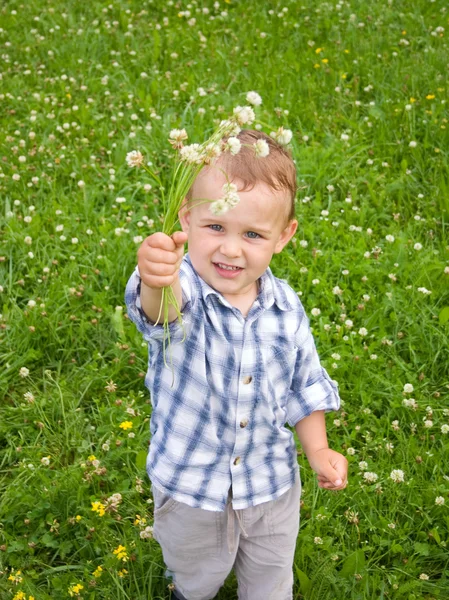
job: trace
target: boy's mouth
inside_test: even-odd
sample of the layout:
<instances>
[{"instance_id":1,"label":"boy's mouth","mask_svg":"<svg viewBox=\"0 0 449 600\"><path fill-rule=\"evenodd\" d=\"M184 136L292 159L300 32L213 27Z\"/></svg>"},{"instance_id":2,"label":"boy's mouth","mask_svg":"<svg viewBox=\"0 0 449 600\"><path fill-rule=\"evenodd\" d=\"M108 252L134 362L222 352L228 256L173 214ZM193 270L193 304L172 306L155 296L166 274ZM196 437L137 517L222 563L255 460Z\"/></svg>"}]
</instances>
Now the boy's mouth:
<instances>
[{"instance_id":1,"label":"boy's mouth","mask_svg":"<svg viewBox=\"0 0 449 600\"><path fill-rule=\"evenodd\" d=\"M222 277L228 278L232 278L238 275L243 269L242 267L235 266L224 263L213 263L216 270Z\"/></svg>"}]
</instances>

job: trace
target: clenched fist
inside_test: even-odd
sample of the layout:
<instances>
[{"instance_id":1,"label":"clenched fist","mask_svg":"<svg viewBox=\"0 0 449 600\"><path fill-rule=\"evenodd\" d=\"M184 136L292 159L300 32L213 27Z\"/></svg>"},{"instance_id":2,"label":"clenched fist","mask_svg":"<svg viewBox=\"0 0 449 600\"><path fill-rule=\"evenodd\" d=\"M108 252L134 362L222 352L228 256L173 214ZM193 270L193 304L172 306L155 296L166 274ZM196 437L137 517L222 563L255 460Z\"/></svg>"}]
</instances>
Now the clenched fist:
<instances>
[{"instance_id":1,"label":"clenched fist","mask_svg":"<svg viewBox=\"0 0 449 600\"><path fill-rule=\"evenodd\" d=\"M186 233L179 231L174 233L171 237L161 232L153 234L145 239L141 245L137 253L139 270L141 279L145 285L154 290L172 285L177 279L179 270L184 253L184 245L188 237Z\"/></svg>"}]
</instances>

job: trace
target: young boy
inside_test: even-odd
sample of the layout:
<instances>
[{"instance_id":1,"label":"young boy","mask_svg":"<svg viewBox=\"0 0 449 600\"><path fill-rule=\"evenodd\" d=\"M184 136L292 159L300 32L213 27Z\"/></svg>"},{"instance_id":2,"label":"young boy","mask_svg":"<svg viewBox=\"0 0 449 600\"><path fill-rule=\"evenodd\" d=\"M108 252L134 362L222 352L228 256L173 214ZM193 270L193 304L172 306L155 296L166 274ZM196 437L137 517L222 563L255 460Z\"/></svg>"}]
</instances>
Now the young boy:
<instances>
[{"instance_id":1,"label":"young boy","mask_svg":"<svg viewBox=\"0 0 449 600\"><path fill-rule=\"evenodd\" d=\"M147 467L154 494L154 536L161 545L168 574L173 577L177 599L208 600L215 596L232 568L236 569L240 600L288 600L292 598L292 567L299 526L299 510L301 487L294 436L285 424L293 425L321 488L340 490L347 485L347 459L327 446L324 412L339 409L340 401L337 388L319 361L307 317L295 291L285 282L274 277L269 267L272 255L281 251L297 231L294 209L296 170L290 155L268 136L257 131L245 130L238 135L243 147L238 155L223 154L215 165L203 168L188 195L186 209L179 211L182 230L169 237L159 232L147 237L138 250L138 266L128 282L126 293L127 312L150 345L146 383L152 398L151 439ZM183 326L178 323L174 309L169 310L171 345L164 363L162 326L157 324L163 287L171 284L183 312ZM199 199L218 200L227 178L238 186L239 204L218 217L211 211L209 202L199 204ZM270 152L266 158L257 158L252 145L261 138L268 143ZM183 245L188 240L189 254L183 257Z\"/></svg>"}]
</instances>

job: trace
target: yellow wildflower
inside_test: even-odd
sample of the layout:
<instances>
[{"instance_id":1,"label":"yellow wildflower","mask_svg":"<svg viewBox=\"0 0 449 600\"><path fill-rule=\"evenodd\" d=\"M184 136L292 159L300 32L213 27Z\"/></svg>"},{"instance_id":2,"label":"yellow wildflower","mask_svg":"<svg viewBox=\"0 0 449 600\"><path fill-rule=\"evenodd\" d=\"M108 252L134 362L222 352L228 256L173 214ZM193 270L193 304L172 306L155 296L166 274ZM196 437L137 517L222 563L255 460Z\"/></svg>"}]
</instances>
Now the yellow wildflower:
<instances>
[{"instance_id":1,"label":"yellow wildflower","mask_svg":"<svg viewBox=\"0 0 449 600\"><path fill-rule=\"evenodd\" d=\"M88 460L92 462L96 460L96 457L94 455L90 455L88 458Z\"/></svg>"},{"instance_id":2,"label":"yellow wildflower","mask_svg":"<svg viewBox=\"0 0 449 600\"><path fill-rule=\"evenodd\" d=\"M328 63L328 59L322 59L323 64L324 63Z\"/></svg>"},{"instance_id":3,"label":"yellow wildflower","mask_svg":"<svg viewBox=\"0 0 449 600\"><path fill-rule=\"evenodd\" d=\"M78 522L82 520L82 516L78 515L76 515L75 520Z\"/></svg>"},{"instance_id":4,"label":"yellow wildflower","mask_svg":"<svg viewBox=\"0 0 449 600\"><path fill-rule=\"evenodd\" d=\"M22 591L18 591L13 598L13 600L26 600L26 596L24 592Z\"/></svg>"},{"instance_id":5,"label":"yellow wildflower","mask_svg":"<svg viewBox=\"0 0 449 600\"><path fill-rule=\"evenodd\" d=\"M82 584L73 584L68 590L69 595L72 597L79 594L84 587Z\"/></svg>"},{"instance_id":6,"label":"yellow wildflower","mask_svg":"<svg viewBox=\"0 0 449 600\"><path fill-rule=\"evenodd\" d=\"M315 68L320 68L320 65L319 64L315 64L314 67Z\"/></svg>"},{"instance_id":7,"label":"yellow wildflower","mask_svg":"<svg viewBox=\"0 0 449 600\"><path fill-rule=\"evenodd\" d=\"M93 502L91 502L92 508L91 510L98 513L100 517L104 516L105 512L105 507L101 502L97 501Z\"/></svg>"},{"instance_id":8,"label":"yellow wildflower","mask_svg":"<svg viewBox=\"0 0 449 600\"><path fill-rule=\"evenodd\" d=\"M410 99L410 103L412 103L416 102L416 99L412 97Z\"/></svg>"},{"instance_id":9,"label":"yellow wildflower","mask_svg":"<svg viewBox=\"0 0 449 600\"><path fill-rule=\"evenodd\" d=\"M324 48L318 48L314 51L318 54L324 50Z\"/></svg>"},{"instance_id":10,"label":"yellow wildflower","mask_svg":"<svg viewBox=\"0 0 449 600\"><path fill-rule=\"evenodd\" d=\"M99 565L93 573L93 575L95 578L99 578L102 574L103 568L100 566Z\"/></svg>"},{"instance_id":11,"label":"yellow wildflower","mask_svg":"<svg viewBox=\"0 0 449 600\"><path fill-rule=\"evenodd\" d=\"M122 578L129 572L125 569L122 569L122 570L118 572L118 576Z\"/></svg>"},{"instance_id":12,"label":"yellow wildflower","mask_svg":"<svg viewBox=\"0 0 449 600\"><path fill-rule=\"evenodd\" d=\"M344 52L347 54L349 54L349 50L345 49Z\"/></svg>"},{"instance_id":13,"label":"yellow wildflower","mask_svg":"<svg viewBox=\"0 0 449 600\"><path fill-rule=\"evenodd\" d=\"M131 421L124 421L118 426L124 430L131 429L132 429L133 425Z\"/></svg>"},{"instance_id":14,"label":"yellow wildflower","mask_svg":"<svg viewBox=\"0 0 449 600\"><path fill-rule=\"evenodd\" d=\"M121 545L119 545L112 553L116 555L117 559L121 560L125 563L128 559L128 555L125 547Z\"/></svg>"},{"instance_id":15,"label":"yellow wildflower","mask_svg":"<svg viewBox=\"0 0 449 600\"><path fill-rule=\"evenodd\" d=\"M435 98L435 95L433 94L428 94L426 97L426 99L430 100Z\"/></svg>"},{"instance_id":16,"label":"yellow wildflower","mask_svg":"<svg viewBox=\"0 0 449 600\"><path fill-rule=\"evenodd\" d=\"M13 568L11 575L8 578L9 581L11 581L16 584L20 583L23 579L23 577L21 577L21 570L19 570L15 572Z\"/></svg>"}]
</instances>

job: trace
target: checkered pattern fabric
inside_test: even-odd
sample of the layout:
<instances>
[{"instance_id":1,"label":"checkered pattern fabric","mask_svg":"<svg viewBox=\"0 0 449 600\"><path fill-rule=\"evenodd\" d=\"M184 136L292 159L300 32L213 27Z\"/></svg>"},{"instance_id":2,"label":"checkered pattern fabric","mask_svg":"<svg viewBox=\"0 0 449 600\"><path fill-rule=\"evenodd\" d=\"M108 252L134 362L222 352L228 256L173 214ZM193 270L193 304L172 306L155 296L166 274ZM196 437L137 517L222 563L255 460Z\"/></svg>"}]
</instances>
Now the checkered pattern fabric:
<instances>
[{"instance_id":1,"label":"checkered pattern fabric","mask_svg":"<svg viewBox=\"0 0 449 600\"><path fill-rule=\"evenodd\" d=\"M298 467L294 436L286 424L293 425L316 410L337 411L340 405L337 383L331 379L320 363L305 311L297 295L287 283L274 277L269 267L259 280L259 293L246 318L218 292L207 284L195 271L187 253L181 265L180 276L183 298L183 324L170 323L171 344L164 361L162 326L151 324L140 305L140 278L138 267L129 279L125 295L128 314L148 343L148 368L145 383L151 393L152 411L150 428L151 440L147 463L148 474L153 484L178 501L208 510L221 511L225 509L229 489L232 484L234 509L241 509L278 498L294 484Z\"/></svg>"}]
</instances>

